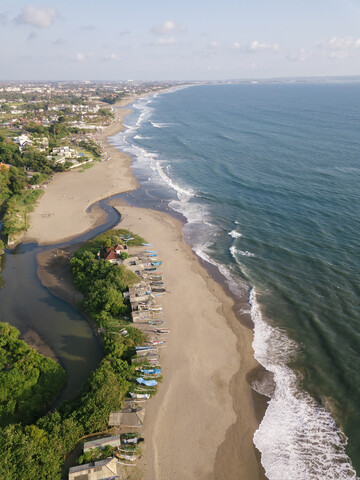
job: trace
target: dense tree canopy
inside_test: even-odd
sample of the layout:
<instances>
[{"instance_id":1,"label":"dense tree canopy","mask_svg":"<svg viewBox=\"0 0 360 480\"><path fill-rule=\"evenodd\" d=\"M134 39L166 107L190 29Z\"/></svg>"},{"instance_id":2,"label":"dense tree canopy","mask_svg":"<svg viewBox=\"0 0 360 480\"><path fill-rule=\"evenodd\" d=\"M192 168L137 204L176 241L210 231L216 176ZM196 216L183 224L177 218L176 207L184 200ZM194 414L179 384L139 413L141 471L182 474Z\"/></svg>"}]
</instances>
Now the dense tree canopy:
<instances>
[{"instance_id":1,"label":"dense tree canopy","mask_svg":"<svg viewBox=\"0 0 360 480\"><path fill-rule=\"evenodd\" d=\"M104 357L99 366L90 376L76 399L61 404L59 409L40 418L32 425L4 422L4 428L0 430L0 479L36 480L41 479L60 480L65 457L76 445L83 436L106 430L109 413L120 408L123 399L128 393L134 373L134 367L131 360L135 353L135 346L145 341L143 334L132 326L127 326L127 337L119 334L116 325L119 320L114 318L112 312L126 308L121 293L137 279L136 275L125 269L101 260L96 260L95 245L99 248L99 236L97 238L80 248L71 261L75 283L85 296L85 306L92 317L103 330ZM17 348L17 354L11 349L12 363L20 372L11 379L25 383L41 379L34 368L22 376L22 363L31 361L32 357L27 351L28 347L22 344ZM18 342L18 332L5 324L3 334L0 339L4 346ZM13 405L12 394L19 392L14 384L12 389L7 389L7 401ZM44 389L54 376L49 369L41 384ZM86 293L92 282L96 282L102 292L98 298L95 289L90 290L90 295ZM113 231L100 237L101 241L114 235L118 241L118 233ZM0 364L7 366L9 360L5 357L0 357ZM107 290L103 291L105 285Z\"/></svg>"},{"instance_id":2,"label":"dense tree canopy","mask_svg":"<svg viewBox=\"0 0 360 480\"><path fill-rule=\"evenodd\" d=\"M58 363L39 354L35 350L30 348L26 343L18 338L20 331L6 323L0 323L0 427L19 421L26 423L33 421L36 417L46 409L63 388L65 381L65 372Z\"/></svg>"}]
</instances>

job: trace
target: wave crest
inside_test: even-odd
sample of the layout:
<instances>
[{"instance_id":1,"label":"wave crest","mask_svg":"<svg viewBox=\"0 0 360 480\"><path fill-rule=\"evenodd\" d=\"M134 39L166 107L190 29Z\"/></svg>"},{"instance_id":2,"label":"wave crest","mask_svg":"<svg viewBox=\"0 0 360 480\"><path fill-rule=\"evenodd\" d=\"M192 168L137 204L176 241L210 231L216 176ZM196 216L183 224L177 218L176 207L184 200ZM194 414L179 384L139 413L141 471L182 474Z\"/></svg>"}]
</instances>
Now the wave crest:
<instances>
[{"instance_id":1,"label":"wave crest","mask_svg":"<svg viewBox=\"0 0 360 480\"><path fill-rule=\"evenodd\" d=\"M232 230L232 231L228 233L232 238L238 238L242 237L242 234L236 231L237 230Z\"/></svg>"},{"instance_id":2,"label":"wave crest","mask_svg":"<svg viewBox=\"0 0 360 480\"><path fill-rule=\"evenodd\" d=\"M347 441L344 435L336 425L330 413L324 408L320 406L306 392L298 390L296 374L287 365L298 349L297 344L287 337L284 332L267 324L263 319L261 311L256 299L256 294L253 288L250 295L251 314L254 324L254 335L253 346L256 359L269 371L273 374L275 388L263 419L258 429L254 435L254 443L261 453L261 461L269 480L318 480L356 480L356 474L345 451Z\"/></svg>"},{"instance_id":3,"label":"wave crest","mask_svg":"<svg viewBox=\"0 0 360 480\"><path fill-rule=\"evenodd\" d=\"M255 257L255 254L251 252L247 251L243 251L238 249L237 250L235 246L231 246L230 249L229 248L231 254L235 259L236 261L236 255L244 256L249 257Z\"/></svg>"}]
</instances>

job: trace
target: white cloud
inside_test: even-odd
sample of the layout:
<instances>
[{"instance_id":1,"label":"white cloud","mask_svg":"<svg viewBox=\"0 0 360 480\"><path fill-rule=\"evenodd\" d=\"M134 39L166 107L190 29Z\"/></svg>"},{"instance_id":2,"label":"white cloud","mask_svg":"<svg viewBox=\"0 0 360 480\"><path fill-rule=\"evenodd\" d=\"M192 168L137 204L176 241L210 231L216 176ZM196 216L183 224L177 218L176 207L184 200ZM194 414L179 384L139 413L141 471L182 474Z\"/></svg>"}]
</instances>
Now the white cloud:
<instances>
[{"instance_id":1,"label":"white cloud","mask_svg":"<svg viewBox=\"0 0 360 480\"><path fill-rule=\"evenodd\" d=\"M174 32L185 32L186 30L186 26L182 24L178 23L175 22L171 20L167 20L161 24L153 27L151 30L152 33L156 35L166 35L170 34Z\"/></svg>"},{"instance_id":2,"label":"white cloud","mask_svg":"<svg viewBox=\"0 0 360 480\"><path fill-rule=\"evenodd\" d=\"M119 60L119 58L117 54L115 53L108 53L110 54L106 54L105 57L106 60L117 61Z\"/></svg>"},{"instance_id":3,"label":"white cloud","mask_svg":"<svg viewBox=\"0 0 360 480\"><path fill-rule=\"evenodd\" d=\"M241 44L238 42L234 42L232 46L233 48L237 50L241 49Z\"/></svg>"},{"instance_id":4,"label":"white cloud","mask_svg":"<svg viewBox=\"0 0 360 480\"><path fill-rule=\"evenodd\" d=\"M245 46L245 51L249 52L250 53L254 53L268 51L276 52L279 50L279 46L277 43L273 44L270 44L262 43L256 40L253 40L246 48Z\"/></svg>"},{"instance_id":5,"label":"white cloud","mask_svg":"<svg viewBox=\"0 0 360 480\"><path fill-rule=\"evenodd\" d=\"M52 7L47 6L41 7L37 7L30 5L23 8L21 14L16 17L15 21L20 24L27 24L32 25L38 27L50 27L58 17L58 13L56 9Z\"/></svg>"},{"instance_id":6,"label":"white cloud","mask_svg":"<svg viewBox=\"0 0 360 480\"><path fill-rule=\"evenodd\" d=\"M318 47L322 49L327 56L331 58L339 58L337 59L345 58L348 56L351 50L360 49L360 38L354 39L351 37L344 38L340 38L335 36L329 40L325 41L318 42Z\"/></svg>"},{"instance_id":7,"label":"white cloud","mask_svg":"<svg viewBox=\"0 0 360 480\"><path fill-rule=\"evenodd\" d=\"M77 53L75 56L75 60L77 60L79 62L83 62L85 60L86 56L86 54L82 53Z\"/></svg>"},{"instance_id":8,"label":"white cloud","mask_svg":"<svg viewBox=\"0 0 360 480\"><path fill-rule=\"evenodd\" d=\"M209 45L210 48L213 49L218 49L219 47L219 43L216 41L212 41Z\"/></svg>"},{"instance_id":9,"label":"white cloud","mask_svg":"<svg viewBox=\"0 0 360 480\"><path fill-rule=\"evenodd\" d=\"M80 63L85 61L86 59L94 56L94 54L92 53L80 53L82 52L75 54L73 58L75 61L80 62Z\"/></svg>"},{"instance_id":10,"label":"white cloud","mask_svg":"<svg viewBox=\"0 0 360 480\"><path fill-rule=\"evenodd\" d=\"M309 58L310 54L306 49L302 48L298 49L300 50L296 50L289 53L286 58L290 61L295 61L293 62L300 61L305 61Z\"/></svg>"},{"instance_id":11,"label":"white cloud","mask_svg":"<svg viewBox=\"0 0 360 480\"><path fill-rule=\"evenodd\" d=\"M159 38L152 44L158 46L163 46L172 45L176 43L176 39L175 37L172 37L168 38Z\"/></svg>"}]
</instances>

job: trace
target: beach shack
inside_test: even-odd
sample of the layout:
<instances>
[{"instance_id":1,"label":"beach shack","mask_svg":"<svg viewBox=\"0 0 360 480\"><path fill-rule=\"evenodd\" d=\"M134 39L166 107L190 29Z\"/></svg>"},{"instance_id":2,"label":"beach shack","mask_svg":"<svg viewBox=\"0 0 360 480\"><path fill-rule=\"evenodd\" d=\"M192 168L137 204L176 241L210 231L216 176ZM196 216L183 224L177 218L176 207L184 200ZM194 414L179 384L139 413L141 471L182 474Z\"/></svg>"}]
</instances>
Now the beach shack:
<instances>
[{"instance_id":1,"label":"beach shack","mask_svg":"<svg viewBox=\"0 0 360 480\"><path fill-rule=\"evenodd\" d=\"M131 257L125 259L121 261L122 266L123 265L133 272L138 274L145 269L145 267L150 263L145 260L141 259L137 257Z\"/></svg>"},{"instance_id":2,"label":"beach shack","mask_svg":"<svg viewBox=\"0 0 360 480\"><path fill-rule=\"evenodd\" d=\"M120 259L120 255L115 252L116 251L110 250L105 253L104 259L110 262L110 263L117 264L119 259Z\"/></svg>"},{"instance_id":3,"label":"beach shack","mask_svg":"<svg viewBox=\"0 0 360 480\"><path fill-rule=\"evenodd\" d=\"M120 436L118 435L114 435L116 436L113 436L101 438L84 443L83 449L84 453L94 448L104 448L108 446L110 446L118 448L120 445Z\"/></svg>"},{"instance_id":4,"label":"beach shack","mask_svg":"<svg viewBox=\"0 0 360 480\"><path fill-rule=\"evenodd\" d=\"M107 459L82 465L71 467L69 471L68 480L101 480L105 479L118 480L125 480L128 476L121 465L116 458L107 458Z\"/></svg>"},{"instance_id":5,"label":"beach shack","mask_svg":"<svg viewBox=\"0 0 360 480\"><path fill-rule=\"evenodd\" d=\"M142 323L150 321L152 317L152 315L150 311L132 311L132 319L133 323Z\"/></svg>"},{"instance_id":6,"label":"beach shack","mask_svg":"<svg viewBox=\"0 0 360 480\"><path fill-rule=\"evenodd\" d=\"M145 409L138 407L134 407L130 406L118 412L111 412L109 416L109 423L108 421L109 426L112 426L128 428L141 428L143 424L145 415Z\"/></svg>"},{"instance_id":7,"label":"beach shack","mask_svg":"<svg viewBox=\"0 0 360 480\"><path fill-rule=\"evenodd\" d=\"M151 288L149 284L144 282L142 282L129 288L129 291L130 303L136 302L147 301L151 292Z\"/></svg>"}]
</instances>

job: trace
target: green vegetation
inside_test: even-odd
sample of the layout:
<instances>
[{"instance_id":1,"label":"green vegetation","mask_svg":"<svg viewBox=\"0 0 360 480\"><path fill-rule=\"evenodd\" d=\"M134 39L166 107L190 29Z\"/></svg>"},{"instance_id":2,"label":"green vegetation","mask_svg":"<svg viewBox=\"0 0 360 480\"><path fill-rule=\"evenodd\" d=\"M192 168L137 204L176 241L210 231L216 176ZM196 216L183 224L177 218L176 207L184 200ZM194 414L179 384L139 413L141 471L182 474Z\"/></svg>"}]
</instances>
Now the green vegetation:
<instances>
[{"instance_id":1,"label":"green vegetation","mask_svg":"<svg viewBox=\"0 0 360 480\"><path fill-rule=\"evenodd\" d=\"M111 94L101 98L101 101L108 104L112 105L119 101L120 101L125 98L125 97L124 93L120 93L118 94Z\"/></svg>"},{"instance_id":2,"label":"green vegetation","mask_svg":"<svg viewBox=\"0 0 360 480\"><path fill-rule=\"evenodd\" d=\"M104 117L114 118L114 114L107 108L101 108L103 109L99 109L98 114Z\"/></svg>"},{"instance_id":3,"label":"green vegetation","mask_svg":"<svg viewBox=\"0 0 360 480\"><path fill-rule=\"evenodd\" d=\"M11 164L10 168L4 166L0 168L0 218L3 218L3 227L2 234L5 236L13 235L25 231L28 227L28 221L27 214L32 211L34 205L42 193L42 190L26 190L31 185L37 185L46 181L53 170L58 170L58 166L53 162L49 162L43 152L39 152L34 147L28 147L21 155L17 144L2 136L0 139L0 162L6 164ZM26 174L26 169L36 173L29 180Z\"/></svg>"},{"instance_id":4,"label":"green vegetation","mask_svg":"<svg viewBox=\"0 0 360 480\"><path fill-rule=\"evenodd\" d=\"M89 251L95 255L100 253L102 257L107 248L118 244L132 246L141 246L146 241L141 237L125 229L113 229L99 235L88 242L83 246L79 248L75 255L77 256L84 251ZM125 243L124 237L128 237L133 238Z\"/></svg>"},{"instance_id":5,"label":"green vegetation","mask_svg":"<svg viewBox=\"0 0 360 480\"><path fill-rule=\"evenodd\" d=\"M104 248L104 242L114 239L118 244L119 236L130 233L125 230L113 230L90 241L78 250L71 261L75 284L84 294L83 306L101 328L105 355L98 368L93 372L75 400L63 403L57 411L39 418L33 425L13 424L6 425L0 432L0 478L16 478L20 480L34 480L43 479L60 480L62 475L61 470L66 456L84 436L107 430L108 415L112 411L120 408L122 401L128 393L135 371L131 361L135 353L135 346L144 342L144 334L130 326L126 327L127 334L123 335L122 325L126 324L125 318L120 316L127 312L129 308L124 301L121 293L137 280L136 275L125 269L95 258L99 248ZM137 242L141 238L133 236Z\"/></svg>"},{"instance_id":6,"label":"green vegetation","mask_svg":"<svg viewBox=\"0 0 360 480\"><path fill-rule=\"evenodd\" d=\"M30 423L43 412L59 394L65 383L65 371L58 363L39 354L35 350L30 348L26 343L18 338L20 333L17 329L6 323L0 323L0 427L20 421L24 423Z\"/></svg>"},{"instance_id":7,"label":"green vegetation","mask_svg":"<svg viewBox=\"0 0 360 480\"><path fill-rule=\"evenodd\" d=\"M0 212L3 216L3 228L2 233L6 236L12 235L25 230L28 228L27 216L32 210L39 197L44 192L41 190L25 190L27 183L27 178L24 170L14 167L8 168L4 167L0 169ZM40 179L35 177L37 182Z\"/></svg>"},{"instance_id":8,"label":"green vegetation","mask_svg":"<svg viewBox=\"0 0 360 480\"><path fill-rule=\"evenodd\" d=\"M75 287L81 291L84 296L83 305L87 311L101 327L108 327L111 322L109 316L116 316L123 315L129 312L129 305L125 303L122 293L130 286L139 281L138 277L124 266L114 265L103 259L96 259L99 250L106 248L104 244L108 245L108 239L113 238L116 244L120 239L117 231L113 230L97 237L91 241L86 246L79 249L70 262L74 278Z\"/></svg>"},{"instance_id":9,"label":"green vegetation","mask_svg":"<svg viewBox=\"0 0 360 480\"><path fill-rule=\"evenodd\" d=\"M85 464L91 462L93 462L105 459L110 456L111 456L115 448L109 445L108 445L103 448L97 447L98 448L93 448L89 450L79 457L78 462L80 464Z\"/></svg>"},{"instance_id":10,"label":"green vegetation","mask_svg":"<svg viewBox=\"0 0 360 480\"><path fill-rule=\"evenodd\" d=\"M3 234L9 237L22 231L26 231L29 225L28 222L28 214L33 211L35 205L39 197L43 194L43 190L39 190L24 191L13 195L7 202L7 207L3 219Z\"/></svg>"},{"instance_id":11,"label":"green vegetation","mask_svg":"<svg viewBox=\"0 0 360 480\"><path fill-rule=\"evenodd\" d=\"M15 165L20 162L21 162L21 158L19 149L17 145L2 135L0 138L0 163L11 164Z\"/></svg>"},{"instance_id":12,"label":"green vegetation","mask_svg":"<svg viewBox=\"0 0 360 480\"><path fill-rule=\"evenodd\" d=\"M78 170L79 173L83 173L84 171L93 167L94 165L94 163L88 163L84 165L81 167L82 168Z\"/></svg>"},{"instance_id":13,"label":"green vegetation","mask_svg":"<svg viewBox=\"0 0 360 480\"><path fill-rule=\"evenodd\" d=\"M101 150L99 146L95 143L88 140L86 141L84 140L79 143L79 146L87 152L91 154L92 155L94 159L100 159L101 157Z\"/></svg>"}]
</instances>

